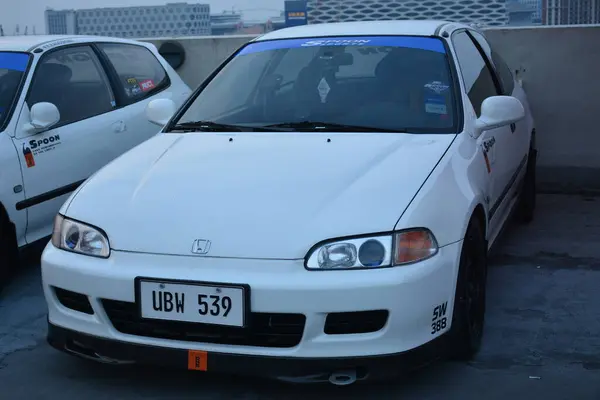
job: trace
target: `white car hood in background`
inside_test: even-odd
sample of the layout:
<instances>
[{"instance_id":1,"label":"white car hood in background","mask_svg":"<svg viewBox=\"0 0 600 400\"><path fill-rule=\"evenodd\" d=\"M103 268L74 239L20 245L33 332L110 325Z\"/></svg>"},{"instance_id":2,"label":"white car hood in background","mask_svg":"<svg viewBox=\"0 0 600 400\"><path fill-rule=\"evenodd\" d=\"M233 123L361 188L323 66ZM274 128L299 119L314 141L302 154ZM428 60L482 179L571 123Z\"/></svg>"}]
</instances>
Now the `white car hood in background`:
<instances>
[{"instance_id":1,"label":"white car hood in background","mask_svg":"<svg viewBox=\"0 0 600 400\"><path fill-rule=\"evenodd\" d=\"M210 133L189 133L185 134L161 134L147 141L108 165L85 184L67 208L67 216L99 227L106 232L112 249L151 253L190 255L195 239L211 240L211 248L206 256L225 257L293 259L303 258L311 247L321 240L350 235L390 231L456 135L452 134L424 135L385 133L250 133L232 134Z\"/></svg>"}]
</instances>

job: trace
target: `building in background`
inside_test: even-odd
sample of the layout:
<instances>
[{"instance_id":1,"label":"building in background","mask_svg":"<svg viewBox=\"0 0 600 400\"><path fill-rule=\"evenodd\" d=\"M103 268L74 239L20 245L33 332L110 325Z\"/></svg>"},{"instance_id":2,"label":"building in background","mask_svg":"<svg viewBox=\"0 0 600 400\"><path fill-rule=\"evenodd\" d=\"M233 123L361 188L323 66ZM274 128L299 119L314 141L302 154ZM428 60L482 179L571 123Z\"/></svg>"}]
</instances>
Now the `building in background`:
<instances>
[{"instance_id":1,"label":"building in background","mask_svg":"<svg viewBox=\"0 0 600 400\"><path fill-rule=\"evenodd\" d=\"M273 17L268 20L268 27L270 31L272 31L282 29L286 27L286 24L285 11L282 11L279 17Z\"/></svg>"},{"instance_id":2,"label":"building in background","mask_svg":"<svg viewBox=\"0 0 600 400\"><path fill-rule=\"evenodd\" d=\"M131 38L142 38L169 36L182 36L211 35L210 6L206 4L171 3L163 6L122 7L70 10L55 10L49 9L45 11L47 34L72 34L95 35ZM68 25L71 20L75 20L74 24Z\"/></svg>"},{"instance_id":3,"label":"building in background","mask_svg":"<svg viewBox=\"0 0 600 400\"><path fill-rule=\"evenodd\" d=\"M212 35L231 35L239 33L244 27L243 17L241 13L229 12L224 12L221 14L214 14L210 16L211 32Z\"/></svg>"},{"instance_id":4,"label":"building in background","mask_svg":"<svg viewBox=\"0 0 600 400\"><path fill-rule=\"evenodd\" d=\"M600 0L543 0L543 7L542 18L545 25L569 25L596 24L600 24Z\"/></svg>"},{"instance_id":5,"label":"building in background","mask_svg":"<svg viewBox=\"0 0 600 400\"><path fill-rule=\"evenodd\" d=\"M60 34L64 35L77 34L76 11L74 10L55 10L48 8L45 12L46 31L50 34Z\"/></svg>"},{"instance_id":6,"label":"building in background","mask_svg":"<svg viewBox=\"0 0 600 400\"><path fill-rule=\"evenodd\" d=\"M532 17L532 22L537 23L541 23L542 21L542 16L543 0L517 0L517 2L522 4L534 10Z\"/></svg>"},{"instance_id":7,"label":"building in background","mask_svg":"<svg viewBox=\"0 0 600 400\"><path fill-rule=\"evenodd\" d=\"M330 22L410 19L440 19L472 24L474 23L484 26L508 25L508 15L506 5L506 0L376 0L308 0L308 20L310 24Z\"/></svg>"},{"instance_id":8,"label":"building in background","mask_svg":"<svg viewBox=\"0 0 600 400\"><path fill-rule=\"evenodd\" d=\"M533 2L525 0L509 0L506 4L509 22L508 25L513 26L529 26L541 24L541 19L535 17L538 12L537 4L532 4Z\"/></svg>"}]
</instances>

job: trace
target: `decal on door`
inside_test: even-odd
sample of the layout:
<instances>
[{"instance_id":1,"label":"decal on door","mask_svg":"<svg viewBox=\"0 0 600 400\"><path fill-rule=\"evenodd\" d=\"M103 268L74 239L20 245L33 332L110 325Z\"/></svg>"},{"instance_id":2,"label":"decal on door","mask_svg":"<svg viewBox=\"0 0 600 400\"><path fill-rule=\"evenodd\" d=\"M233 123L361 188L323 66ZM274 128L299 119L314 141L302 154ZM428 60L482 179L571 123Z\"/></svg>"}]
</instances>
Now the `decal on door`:
<instances>
[{"instance_id":1,"label":"decal on door","mask_svg":"<svg viewBox=\"0 0 600 400\"><path fill-rule=\"evenodd\" d=\"M483 149L482 148L483 155L487 170L488 174L491 173L491 167L487 152Z\"/></svg>"},{"instance_id":2,"label":"decal on door","mask_svg":"<svg viewBox=\"0 0 600 400\"><path fill-rule=\"evenodd\" d=\"M50 151L51 151L61 143L59 135L55 135L44 138L30 140L28 144L31 152L33 156Z\"/></svg>"},{"instance_id":3,"label":"decal on door","mask_svg":"<svg viewBox=\"0 0 600 400\"><path fill-rule=\"evenodd\" d=\"M30 168L35 166L35 160L32 152L30 148L24 143L23 144L23 153L27 168Z\"/></svg>"},{"instance_id":4,"label":"decal on door","mask_svg":"<svg viewBox=\"0 0 600 400\"><path fill-rule=\"evenodd\" d=\"M491 137L483 142L482 145L482 150L488 173L491 173L491 165L494 161L495 160L494 153L495 137Z\"/></svg>"}]
</instances>

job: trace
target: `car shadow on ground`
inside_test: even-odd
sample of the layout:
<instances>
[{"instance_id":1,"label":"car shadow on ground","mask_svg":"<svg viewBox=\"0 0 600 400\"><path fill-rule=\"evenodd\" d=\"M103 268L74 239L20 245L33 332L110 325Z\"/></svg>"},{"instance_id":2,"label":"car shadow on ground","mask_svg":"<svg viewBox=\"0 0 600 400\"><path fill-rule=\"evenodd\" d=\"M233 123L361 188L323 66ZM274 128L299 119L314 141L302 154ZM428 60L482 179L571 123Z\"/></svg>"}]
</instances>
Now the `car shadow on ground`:
<instances>
[{"instance_id":1,"label":"car shadow on ground","mask_svg":"<svg viewBox=\"0 0 600 400\"><path fill-rule=\"evenodd\" d=\"M376 392L378 398L396 398L404 393L409 399L422 388L432 387L431 378L447 380L443 377L452 366L451 362L437 363L391 381L379 382L366 381L347 386L335 386L329 383L307 384L294 384L259 378L207 373L142 366L115 366L98 364L61 354L60 357L70 357L67 369L62 369L60 373L63 378L66 374L70 380L78 380L93 381L95 391L112 391L121 386L141 397L151 397L157 393L169 393L169 398L186 398L193 393L219 393L219 396L210 396L210 398L281 399L304 399L308 397L333 399L340 398L370 398Z\"/></svg>"},{"instance_id":2,"label":"car shadow on ground","mask_svg":"<svg viewBox=\"0 0 600 400\"><path fill-rule=\"evenodd\" d=\"M24 287L40 282L40 261L43 250L49 239L37 242L21 250L19 256L19 265L10 278L3 286L0 286L0 306L3 298L14 298L19 295L15 292L21 292Z\"/></svg>"}]
</instances>

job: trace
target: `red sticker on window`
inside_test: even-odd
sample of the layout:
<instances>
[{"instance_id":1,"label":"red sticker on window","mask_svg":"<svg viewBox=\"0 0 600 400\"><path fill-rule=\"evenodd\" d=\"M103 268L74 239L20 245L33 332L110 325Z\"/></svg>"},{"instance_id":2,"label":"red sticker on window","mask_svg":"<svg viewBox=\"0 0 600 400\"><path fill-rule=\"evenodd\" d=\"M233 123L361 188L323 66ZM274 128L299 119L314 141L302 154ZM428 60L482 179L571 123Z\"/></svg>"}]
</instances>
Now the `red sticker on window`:
<instances>
[{"instance_id":1,"label":"red sticker on window","mask_svg":"<svg viewBox=\"0 0 600 400\"><path fill-rule=\"evenodd\" d=\"M139 84L140 88L145 92L150 90L154 88L155 86L153 80L149 79L139 82Z\"/></svg>"}]
</instances>

